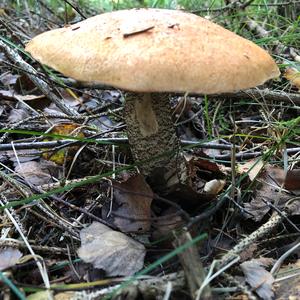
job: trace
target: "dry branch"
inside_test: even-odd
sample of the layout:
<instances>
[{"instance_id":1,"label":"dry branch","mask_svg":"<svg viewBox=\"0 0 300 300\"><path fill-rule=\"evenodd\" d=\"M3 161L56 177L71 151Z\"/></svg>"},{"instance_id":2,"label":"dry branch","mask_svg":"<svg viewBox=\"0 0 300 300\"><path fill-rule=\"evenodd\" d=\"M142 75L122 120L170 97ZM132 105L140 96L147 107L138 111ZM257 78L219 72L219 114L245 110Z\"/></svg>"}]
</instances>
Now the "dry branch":
<instances>
[{"instance_id":1,"label":"dry branch","mask_svg":"<svg viewBox=\"0 0 300 300\"><path fill-rule=\"evenodd\" d=\"M194 299L198 290L202 285L206 277L205 272L196 247L197 246L193 245L178 255L180 261L183 268L187 283L189 287L191 297ZM173 246L178 247L192 240L190 233L188 231L184 231L180 236L176 237L176 241L175 241ZM212 299L211 291L209 286L207 285L203 290L202 294L201 299Z\"/></svg>"},{"instance_id":2,"label":"dry branch","mask_svg":"<svg viewBox=\"0 0 300 300\"><path fill-rule=\"evenodd\" d=\"M0 49L2 49L8 58L16 64L25 73L41 92L55 104L60 110L68 115L75 116L79 115L77 111L70 107L65 105L61 99L56 96L51 90L51 89L46 82L40 79L37 72L33 67L23 60L21 56L15 50L11 48L7 45L1 40L0 41Z\"/></svg>"},{"instance_id":3,"label":"dry branch","mask_svg":"<svg viewBox=\"0 0 300 300\"><path fill-rule=\"evenodd\" d=\"M40 142L32 142L16 143L0 144L0 151L14 150L35 149L46 149L59 147L60 148L69 146L80 143L85 143L89 142L86 139L82 141L78 140L67 139L63 140ZM185 146L194 145L198 148L212 149L225 150L230 150L234 147L230 144L223 144L203 143L200 141L181 140L181 144ZM106 145L115 144L128 144L128 138L115 138L101 138L97 139L91 138L90 144L94 144L93 143ZM236 148L240 148L237 145Z\"/></svg>"},{"instance_id":4,"label":"dry branch","mask_svg":"<svg viewBox=\"0 0 300 300\"><path fill-rule=\"evenodd\" d=\"M249 89L247 90L234 93L230 93L217 95L211 95L210 97L218 99L253 99L257 100L262 99L268 101L284 102L287 103L300 106L300 92L299 94L295 93L288 93L281 91L272 91L268 89Z\"/></svg>"},{"instance_id":5,"label":"dry branch","mask_svg":"<svg viewBox=\"0 0 300 300\"><path fill-rule=\"evenodd\" d=\"M219 268L223 266L224 266L237 257L241 254L241 252L248 248L248 247L254 243L255 243L260 239L268 234L276 227L281 223L283 219L286 215L285 213L280 214L274 213L270 219L264 224L255 231L251 233L251 234L240 241L234 248L221 258L218 264Z\"/></svg>"}]
</instances>

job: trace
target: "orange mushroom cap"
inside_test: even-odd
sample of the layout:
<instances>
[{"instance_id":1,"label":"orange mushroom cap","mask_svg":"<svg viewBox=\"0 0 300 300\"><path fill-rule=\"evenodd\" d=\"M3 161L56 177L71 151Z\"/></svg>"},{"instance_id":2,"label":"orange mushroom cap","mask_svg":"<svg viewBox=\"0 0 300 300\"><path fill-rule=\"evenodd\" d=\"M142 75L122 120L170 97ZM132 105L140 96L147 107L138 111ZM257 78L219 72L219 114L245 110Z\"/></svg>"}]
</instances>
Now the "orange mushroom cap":
<instances>
[{"instance_id":1,"label":"orange mushroom cap","mask_svg":"<svg viewBox=\"0 0 300 300\"><path fill-rule=\"evenodd\" d=\"M85 20L74 25L59 29L55 29L38 35L27 44L26 49L34 58L68 76L78 80L105 84L129 91L142 92L189 92L207 94L231 92L249 88L262 84L266 81L279 75L279 71L275 62L267 52L253 43L220 26L193 14L175 10L153 9L133 9L105 13Z\"/></svg>"}]
</instances>

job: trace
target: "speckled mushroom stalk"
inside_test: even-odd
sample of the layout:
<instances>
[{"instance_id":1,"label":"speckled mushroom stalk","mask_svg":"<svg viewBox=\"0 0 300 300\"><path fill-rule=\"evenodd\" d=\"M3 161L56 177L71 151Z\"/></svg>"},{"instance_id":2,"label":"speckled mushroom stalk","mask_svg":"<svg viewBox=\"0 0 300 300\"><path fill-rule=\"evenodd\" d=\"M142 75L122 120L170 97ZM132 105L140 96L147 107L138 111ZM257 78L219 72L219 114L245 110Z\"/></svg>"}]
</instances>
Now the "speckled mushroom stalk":
<instances>
[{"instance_id":1,"label":"speckled mushroom stalk","mask_svg":"<svg viewBox=\"0 0 300 300\"><path fill-rule=\"evenodd\" d=\"M177 159L180 148L180 142L177 136L171 113L171 108L169 100L169 94L165 93L127 93L125 107L124 115L127 126L127 133L133 157L138 162L143 162L138 166L142 173L147 176L154 185L168 185L169 180L176 181L175 177L181 166L180 161L182 160Z\"/></svg>"}]
</instances>

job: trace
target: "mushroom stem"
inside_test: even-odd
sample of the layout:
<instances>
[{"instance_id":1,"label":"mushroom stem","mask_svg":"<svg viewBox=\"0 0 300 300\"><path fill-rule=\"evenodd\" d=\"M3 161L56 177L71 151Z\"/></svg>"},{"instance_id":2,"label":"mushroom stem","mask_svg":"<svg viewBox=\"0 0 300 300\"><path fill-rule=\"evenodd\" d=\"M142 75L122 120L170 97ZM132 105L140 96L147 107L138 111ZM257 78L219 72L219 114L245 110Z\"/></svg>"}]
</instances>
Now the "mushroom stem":
<instances>
[{"instance_id":1,"label":"mushroom stem","mask_svg":"<svg viewBox=\"0 0 300 300\"><path fill-rule=\"evenodd\" d=\"M126 95L125 114L125 119L127 126L127 130L128 138L134 160L144 162L138 166L142 174L147 177L149 182L154 189L163 190L168 186L179 182L180 169L182 168L182 158L178 155L180 147L180 142L176 134L175 128L172 120L170 103L168 94L164 93L129 93Z\"/></svg>"}]
</instances>

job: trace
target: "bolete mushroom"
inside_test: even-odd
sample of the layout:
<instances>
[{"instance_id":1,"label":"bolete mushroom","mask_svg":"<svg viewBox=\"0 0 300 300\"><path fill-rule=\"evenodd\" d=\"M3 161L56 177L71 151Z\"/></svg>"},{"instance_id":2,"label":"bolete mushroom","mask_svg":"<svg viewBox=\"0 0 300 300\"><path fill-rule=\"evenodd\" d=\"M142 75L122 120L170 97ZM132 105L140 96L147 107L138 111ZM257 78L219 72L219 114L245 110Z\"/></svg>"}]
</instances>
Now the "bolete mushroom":
<instances>
[{"instance_id":1,"label":"bolete mushroom","mask_svg":"<svg viewBox=\"0 0 300 300\"><path fill-rule=\"evenodd\" d=\"M153 179L158 177L165 180L176 173L178 165L176 155L179 148L179 143L172 120L168 93L173 92L212 94L231 92L261 85L266 81L279 75L278 67L267 52L253 43L205 19L190 13L174 10L152 9L134 9L111 12L95 16L73 25L40 34L27 44L26 49L34 58L47 65L76 80L106 84L126 91L125 117L129 142L134 159L145 162L140 168L143 174ZM164 152L172 155L164 156Z\"/></svg>"}]
</instances>

